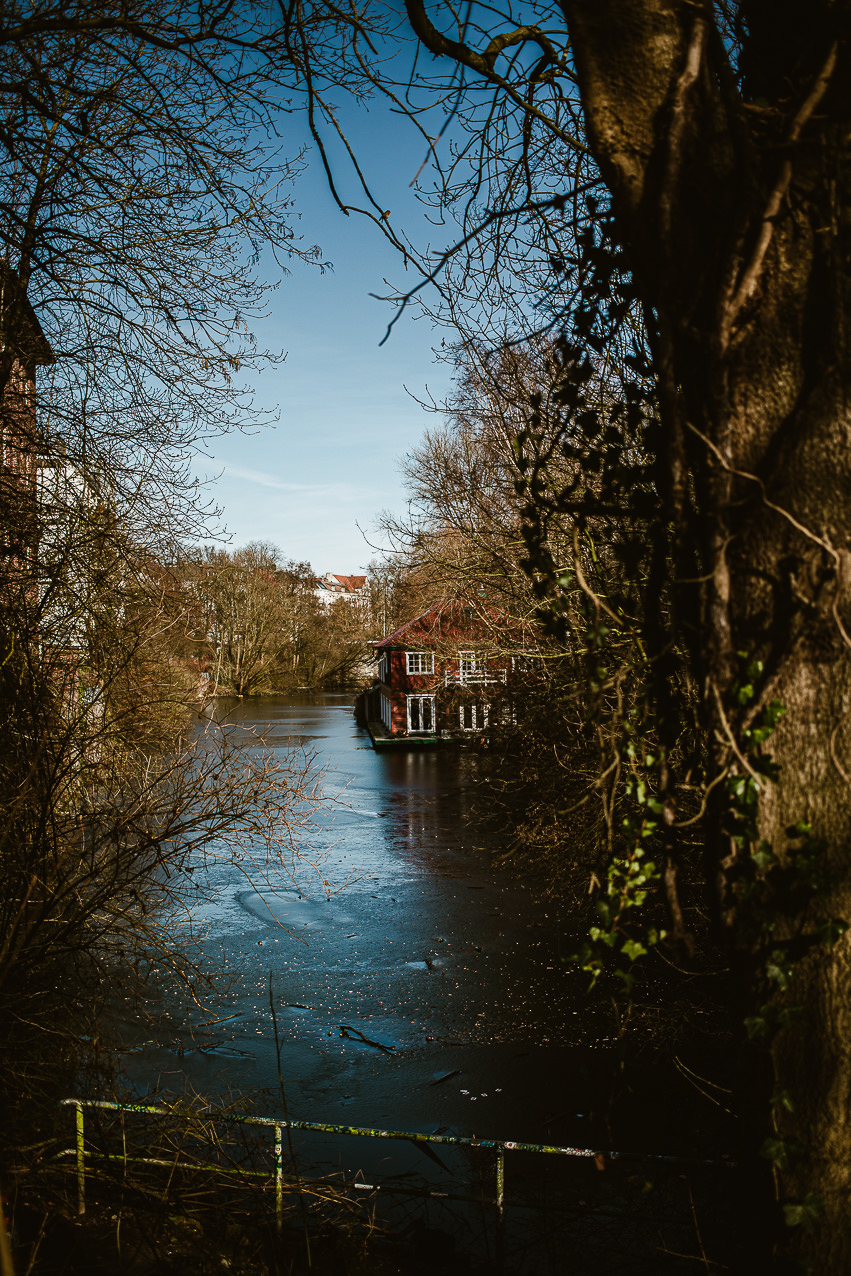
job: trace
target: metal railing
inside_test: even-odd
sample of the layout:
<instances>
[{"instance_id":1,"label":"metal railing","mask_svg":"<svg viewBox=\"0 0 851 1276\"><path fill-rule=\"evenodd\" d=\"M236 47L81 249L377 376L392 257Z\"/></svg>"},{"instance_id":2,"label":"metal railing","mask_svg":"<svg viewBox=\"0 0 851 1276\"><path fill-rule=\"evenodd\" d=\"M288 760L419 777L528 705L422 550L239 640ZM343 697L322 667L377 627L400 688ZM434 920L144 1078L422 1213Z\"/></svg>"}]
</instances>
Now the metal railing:
<instances>
[{"instance_id":1,"label":"metal railing","mask_svg":"<svg viewBox=\"0 0 851 1276\"><path fill-rule=\"evenodd\" d=\"M246 1126L269 1127L274 1133L274 1182L277 1229L283 1226L284 1183L283 1131L289 1129L373 1139L403 1140L417 1144L436 1144L493 1150L495 1157L495 1196L491 1202L497 1209L500 1225L504 1217L505 1187L505 1153L514 1151L599 1160L636 1160L695 1167L729 1167L731 1162L654 1153L623 1152L581 1147L546 1145L510 1140L494 1140L443 1134L431 1134L305 1121L288 1121L282 1118L207 1112L203 1114L204 1125L217 1121ZM132 1114L200 1120L202 1115L190 1110L92 1099L68 1098L60 1103L76 1108L76 1139L74 1148L63 1149L58 1156L76 1156L78 1214L84 1214L86 1206L86 1157L222 1173L234 1173L268 1179L268 1172L193 1162L182 1162L153 1157L129 1157L124 1153L111 1154L87 1149L85 1145L85 1108ZM354 1182L354 1189L364 1191L380 1191L382 1185ZM445 1196L449 1194L429 1191L428 1196Z\"/></svg>"},{"instance_id":2,"label":"metal railing","mask_svg":"<svg viewBox=\"0 0 851 1276\"><path fill-rule=\"evenodd\" d=\"M444 671L444 686L467 686L490 685L507 682L507 672L503 670L490 671L478 667L472 670Z\"/></svg>"}]
</instances>

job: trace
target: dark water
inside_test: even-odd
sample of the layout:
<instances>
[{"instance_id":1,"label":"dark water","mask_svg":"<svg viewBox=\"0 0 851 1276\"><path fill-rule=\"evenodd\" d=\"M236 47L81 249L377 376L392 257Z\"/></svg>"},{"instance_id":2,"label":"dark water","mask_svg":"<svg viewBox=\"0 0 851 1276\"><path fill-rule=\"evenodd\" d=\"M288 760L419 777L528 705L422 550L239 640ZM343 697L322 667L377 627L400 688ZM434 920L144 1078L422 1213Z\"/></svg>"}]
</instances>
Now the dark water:
<instances>
[{"instance_id":1,"label":"dark water","mask_svg":"<svg viewBox=\"0 0 851 1276\"><path fill-rule=\"evenodd\" d=\"M562 1049L587 1037L564 975L565 921L539 891L493 866L489 846L468 819L476 755L455 750L376 754L354 721L348 696L304 695L248 701L229 716L264 733L268 748L314 750L325 771L317 827L294 874L220 862L196 870L187 898L208 966L225 978L199 1009L188 1007L189 1020L164 1047L127 1056L127 1070L137 1084L145 1074L168 1088L181 1088L185 1077L203 1093L277 1091L277 1064L268 994L271 974L290 1105L306 1118L421 1130L444 1124L482 1135L541 1141L554 1131L547 1118L561 1102L544 1079L555 1070L559 1095L564 1088ZM390 1054L356 1039L356 1032L392 1050ZM432 1087L432 1081L457 1068L460 1076ZM202 1025L227 1015L238 1016L207 1030Z\"/></svg>"},{"instance_id":2,"label":"dark water","mask_svg":"<svg viewBox=\"0 0 851 1276\"><path fill-rule=\"evenodd\" d=\"M612 1129L607 1104L611 1044L605 1037L606 1014L582 1008L578 978L562 961L574 948L577 926L546 898L540 883L523 882L492 863L491 846L468 818L477 756L455 750L376 754L354 722L350 697L303 695L249 701L231 710L232 721L264 731L269 749L305 746L325 768L324 798L311 856L320 860L321 874L307 863L268 876L222 858L195 873L186 894L207 967L218 976L215 990L202 994L202 1005L152 998L153 1030L128 1011L122 1021L124 1082L138 1095L151 1098L195 1091L215 1103L235 1094L248 1097L250 1110L267 1115L281 1112L276 1045L268 993L271 976L289 1115L304 1120L546 1143L625 1147L704 1154L703 1134L657 1119ZM445 1172L413 1145L304 1134L298 1154L322 1166L367 1176L422 1175L434 1185ZM447 1173L457 1174L459 1155L439 1149ZM571 1188L583 1208L591 1188ZM539 1269L562 1271L557 1257Z\"/></svg>"}]
</instances>

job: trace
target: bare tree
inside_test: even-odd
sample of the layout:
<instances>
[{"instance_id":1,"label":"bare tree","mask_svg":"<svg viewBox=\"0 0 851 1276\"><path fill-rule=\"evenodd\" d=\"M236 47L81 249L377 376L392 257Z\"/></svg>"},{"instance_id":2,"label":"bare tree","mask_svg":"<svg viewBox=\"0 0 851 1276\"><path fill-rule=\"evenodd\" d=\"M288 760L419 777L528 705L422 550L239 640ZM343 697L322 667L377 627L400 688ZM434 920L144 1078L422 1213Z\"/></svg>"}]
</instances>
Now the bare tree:
<instances>
[{"instance_id":1,"label":"bare tree","mask_svg":"<svg viewBox=\"0 0 851 1276\"><path fill-rule=\"evenodd\" d=\"M742 958L738 985L750 995L749 1032L770 1049L781 1092L791 1095L763 1125L762 1153L774 1163L788 1224L825 1220L815 1232L797 1229L810 1261L826 1272L845 1270L851 1242L844 1203L848 1174L846 1093L850 1005L844 986L848 939L833 944L851 910L845 849L851 816L847 760L849 703L847 451L847 181L841 149L847 123L845 6L792 4L782 12L758 3L696 7L676 0L529 5L520 24L510 11L470 5L461 25L449 8L407 0L408 20L425 47L448 69L439 81L484 128L465 145L480 158L463 184L465 226L494 232L477 238L490 289L513 282L524 217L541 249L526 279L580 347L599 339L599 307L574 308L582 237L594 249L595 219L605 207L630 285L621 287L617 305L641 307L635 360L644 344L659 400L655 485L665 512L655 569L657 589L671 588L671 629L656 634L659 671L674 640L685 645L712 754L706 862L718 929ZM676 824L676 777L662 768L658 798L666 825ZM605 199L587 205L589 186Z\"/></svg>"},{"instance_id":2,"label":"bare tree","mask_svg":"<svg viewBox=\"0 0 851 1276\"><path fill-rule=\"evenodd\" d=\"M165 954L182 865L217 836L261 864L284 847L291 854L302 801L311 802L306 762L232 749L225 737L193 736L190 709L194 690L176 653L185 623L183 597L168 575L184 538L210 529L195 463L206 438L257 421L245 374L280 356L259 349L250 328L289 259L320 260L295 234L289 188L301 165L298 147L280 142L292 64L260 8L222 4L46 4L7 7L0 22L0 393L4 561L0 579L0 656L4 726L0 756L4 898L0 920L0 988L6 1085L24 1091L23 1037L47 1027L58 1004L78 1011L110 962L129 961L147 946Z\"/></svg>"},{"instance_id":3,"label":"bare tree","mask_svg":"<svg viewBox=\"0 0 851 1276\"><path fill-rule=\"evenodd\" d=\"M210 696L232 693L239 696L306 686L317 687L344 683L354 675L363 658L369 620L360 609L339 598L328 610L317 599L317 581L311 565L286 560L273 544L254 542L234 552L207 548L202 559L184 564L185 581L190 595L189 608L195 617L190 621Z\"/></svg>"},{"instance_id":4,"label":"bare tree","mask_svg":"<svg viewBox=\"0 0 851 1276\"><path fill-rule=\"evenodd\" d=\"M5 48L7 86L0 96L4 148L0 155L0 224L3 257L18 281L0 316L7 351L27 303L34 308L54 357L40 384L42 448L49 449L55 439L78 466L102 470L140 540L148 531L152 509L158 544L199 526L199 492L189 460L203 439L251 419L245 371L275 356L258 349L250 329L269 285L256 268L262 252L269 265L295 257L318 258L318 249L301 246L293 230L289 187L300 166L299 156L282 157L275 133L276 99L282 91L281 65L239 46L258 36L249 16L244 30L235 19L219 37L189 32L171 48L159 47L155 9L150 39L119 32L112 36L62 32L22 37ZM0 378L8 381L8 357Z\"/></svg>"},{"instance_id":5,"label":"bare tree","mask_svg":"<svg viewBox=\"0 0 851 1276\"><path fill-rule=\"evenodd\" d=\"M757 1091L750 1093L749 1138L774 1168L779 1219L821 1228L796 1227L796 1241L820 1270L841 1272L849 1265L847 1092L851 1005L844 989L851 901L845 851L849 821L849 605L847 276L847 5L827 2L770 6L759 0L695 5L686 0L533 0L519 12L510 5L447 5L405 0L409 29L421 46L386 89L408 108L424 136L424 154L441 165L434 203L454 211L461 235L443 254L407 252L438 294L426 307L495 347L535 329L565 330L570 347L562 391L566 430L586 411L594 357L623 368L623 413L651 406L650 465L640 470L644 507L659 499L645 596L667 599L658 624L645 607L648 682L663 726L663 756L669 757L683 716L671 689L679 650L701 706L708 827L704 867L718 935L734 955L754 1049L776 1072L781 1097L756 1117ZM677 884L677 776L657 755L654 801L660 803L666 893L675 934L686 943ZM556 600L559 584L538 534L545 467L532 465L524 490L534 574ZM618 610L589 587L589 605L617 627ZM581 524L591 504L570 500Z\"/></svg>"}]
</instances>

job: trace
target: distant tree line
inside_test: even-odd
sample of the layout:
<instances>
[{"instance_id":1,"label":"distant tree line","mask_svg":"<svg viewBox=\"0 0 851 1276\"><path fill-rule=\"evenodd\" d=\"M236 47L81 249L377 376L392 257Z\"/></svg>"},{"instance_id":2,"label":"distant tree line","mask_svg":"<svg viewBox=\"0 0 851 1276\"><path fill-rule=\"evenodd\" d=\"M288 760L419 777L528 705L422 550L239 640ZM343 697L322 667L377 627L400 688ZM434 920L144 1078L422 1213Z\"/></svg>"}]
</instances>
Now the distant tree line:
<instances>
[{"instance_id":1,"label":"distant tree line","mask_svg":"<svg viewBox=\"0 0 851 1276\"><path fill-rule=\"evenodd\" d=\"M234 551L210 548L180 561L179 575L186 615L184 652L188 669L198 674L200 693L212 696L230 693L241 696L265 692L344 685L363 680L372 622L371 608L358 606L342 595L326 606L318 594L316 574L309 563L286 560L274 544L254 542Z\"/></svg>"}]
</instances>

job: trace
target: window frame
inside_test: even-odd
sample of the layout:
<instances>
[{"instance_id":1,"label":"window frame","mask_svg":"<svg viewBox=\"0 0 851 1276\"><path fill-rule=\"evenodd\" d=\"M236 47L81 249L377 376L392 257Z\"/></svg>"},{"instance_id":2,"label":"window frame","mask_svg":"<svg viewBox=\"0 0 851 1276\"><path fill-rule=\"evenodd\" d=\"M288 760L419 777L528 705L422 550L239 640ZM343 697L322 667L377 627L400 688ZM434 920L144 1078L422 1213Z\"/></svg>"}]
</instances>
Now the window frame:
<instances>
[{"instance_id":1,"label":"window frame","mask_svg":"<svg viewBox=\"0 0 851 1276\"><path fill-rule=\"evenodd\" d=\"M463 678L470 674L474 674L479 671L475 650L469 649L458 651L459 669L459 675Z\"/></svg>"},{"instance_id":2,"label":"window frame","mask_svg":"<svg viewBox=\"0 0 851 1276\"><path fill-rule=\"evenodd\" d=\"M517 719L516 706L509 700L503 700L500 705L499 716L499 725L505 727L517 726Z\"/></svg>"},{"instance_id":3,"label":"window frame","mask_svg":"<svg viewBox=\"0 0 851 1276\"><path fill-rule=\"evenodd\" d=\"M434 652L418 650L405 651L406 669L406 676L426 676L434 674ZM429 667L425 668L420 667L416 668L412 668L412 658L414 658L419 666L426 662Z\"/></svg>"},{"instance_id":4,"label":"window frame","mask_svg":"<svg viewBox=\"0 0 851 1276\"><path fill-rule=\"evenodd\" d=\"M479 653L476 649L458 650L458 681L462 684L486 681L488 677L488 657Z\"/></svg>"},{"instance_id":5,"label":"window frame","mask_svg":"<svg viewBox=\"0 0 851 1276\"><path fill-rule=\"evenodd\" d=\"M468 733L487 730L489 726L491 704L477 701L464 701L459 704L459 730ZM465 711L470 712L471 725L467 726L464 721Z\"/></svg>"},{"instance_id":6,"label":"window frame","mask_svg":"<svg viewBox=\"0 0 851 1276\"><path fill-rule=\"evenodd\" d=\"M418 735L436 735L436 698L434 694L412 693L406 695L406 714L407 730L409 734ZM417 726L415 729L412 725L411 705L415 701L419 703L418 715L421 724L422 720L422 703L427 702L429 706L431 722L430 727Z\"/></svg>"}]
</instances>

